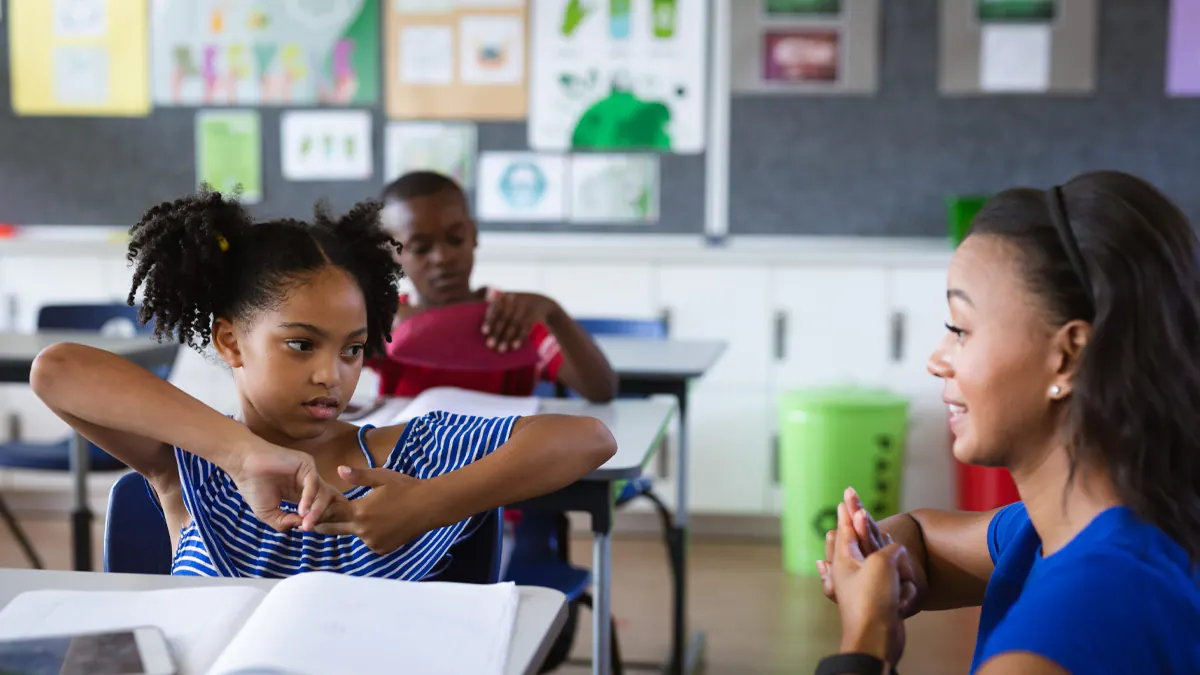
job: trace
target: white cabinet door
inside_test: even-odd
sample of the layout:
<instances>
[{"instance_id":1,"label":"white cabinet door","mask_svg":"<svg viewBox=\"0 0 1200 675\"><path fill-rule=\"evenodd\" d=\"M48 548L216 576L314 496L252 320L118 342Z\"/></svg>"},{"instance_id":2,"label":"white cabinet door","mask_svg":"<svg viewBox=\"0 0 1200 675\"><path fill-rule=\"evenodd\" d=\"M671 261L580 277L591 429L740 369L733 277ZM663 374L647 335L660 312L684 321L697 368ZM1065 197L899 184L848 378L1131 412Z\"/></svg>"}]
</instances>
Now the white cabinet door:
<instances>
[{"instance_id":1,"label":"white cabinet door","mask_svg":"<svg viewBox=\"0 0 1200 675\"><path fill-rule=\"evenodd\" d=\"M717 364L704 376L703 381L757 387L764 393L769 385L771 331L770 273L765 268L674 265L661 267L656 275L659 299L669 316L671 337L682 339L717 340L726 342L726 349Z\"/></svg>"},{"instance_id":2,"label":"white cabinet door","mask_svg":"<svg viewBox=\"0 0 1200 675\"><path fill-rule=\"evenodd\" d=\"M771 478L771 436L769 428L769 394L764 387L731 386L715 381L702 381L693 386L689 396L690 408L688 417L690 450L689 491L690 511L695 514L756 515L764 513L770 498L769 493Z\"/></svg>"},{"instance_id":3,"label":"white cabinet door","mask_svg":"<svg viewBox=\"0 0 1200 675\"><path fill-rule=\"evenodd\" d=\"M490 262L485 259L477 259L472 274L472 286L477 288L484 286L497 288L503 291L542 292L540 283L538 266L534 264L506 263Z\"/></svg>"},{"instance_id":4,"label":"white cabinet door","mask_svg":"<svg viewBox=\"0 0 1200 675\"><path fill-rule=\"evenodd\" d=\"M929 356L945 333L946 309L946 272L940 268L895 268L890 286L892 314L901 336L900 345L890 366L889 387L909 398L910 411L902 505L905 509L922 507L951 508L953 504L953 469L949 447L950 443L946 409L941 399L942 382L928 373L926 366Z\"/></svg>"},{"instance_id":5,"label":"white cabinet door","mask_svg":"<svg viewBox=\"0 0 1200 675\"><path fill-rule=\"evenodd\" d=\"M661 316L662 308L657 299L653 284L654 278L653 266L649 263L576 264L545 263L540 266L540 291L555 300L575 318L656 318Z\"/></svg>"},{"instance_id":6,"label":"white cabinet door","mask_svg":"<svg viewBox=\"0 0 1200 675\"><path fill-rule=\"evenodd\" d=\"M874 267L832 267L776 268L773 275L772 296L775 313L775 390L780 393L791 389L821 386L849 386L878 387L886 384L889 350L892 334L889 313L886 270Z\"/></svg>"}]
</instances>

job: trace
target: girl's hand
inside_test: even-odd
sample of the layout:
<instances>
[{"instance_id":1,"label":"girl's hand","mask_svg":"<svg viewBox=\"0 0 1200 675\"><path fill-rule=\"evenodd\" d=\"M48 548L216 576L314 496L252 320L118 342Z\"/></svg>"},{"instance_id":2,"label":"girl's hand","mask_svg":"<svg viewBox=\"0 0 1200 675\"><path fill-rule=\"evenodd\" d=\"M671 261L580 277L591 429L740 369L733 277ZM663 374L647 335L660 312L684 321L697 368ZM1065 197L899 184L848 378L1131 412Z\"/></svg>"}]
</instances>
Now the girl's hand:
<instances>
[{"instance_id":1,"label":"girl's hand","mask_svg":"<svg viewBox=\"0 0 1200 675\"><path fill-rule=\"evenodd\" d=\"M252 449L240 454L240 463L229 473L240 493L258 519L277 531L282 532L297 528L307 531L312 529L329 506L336 501L346 501L343 495L320 478L312 457L305 453L276 446L264 441ZM280 508L283 500L298 503L298 513L290 513Z\"/></svg>"},{"instance_id":2,"label":"girl's hand","mask_svg":"<svg viewBox=\"0 0 1200 675\"><path fill-rule=\"evenodd\" d=\"M848 508L844 503L838 505L838 520L832 562L828 570L833 586L837 591L842 627L842 651L867 653L895 665L901 657L905 644L905 628L900 612L902 600L902 577L911 574L905 548L890 541L872 554L863 555Z\"/></svg>"},{"instance_id":3,"label":"girl's hand","mask_svg":"<svg viewBox=\"0 0 1200 675\"><path fill-rule=\"evenodd\" d=\"M547 297L531 293L504 293L490 303L481 329L487 340L488 346L502 353L511 350L519 348L529 337L531 329L535 323L548 323L551 314L557 309L557 305Z\"/></svg>"},{"instance_id":4,"label":"girl's hand","mask_svg":"<svg viewBox=\"0 0 1200 675\"><path fill-rule=\"evenodd\" d=\"M353 535L358 537L376 554L387 555L436 527L432 513L434 509L421 487L426 482L396 471L382 468L362 469L339 466L339 475L345 480L356 485L370 487L370 491L364 496L355 500L336 503L327 511L321 523L316 525L315 532L327 535Z\"/></svg>"}]
</instances>

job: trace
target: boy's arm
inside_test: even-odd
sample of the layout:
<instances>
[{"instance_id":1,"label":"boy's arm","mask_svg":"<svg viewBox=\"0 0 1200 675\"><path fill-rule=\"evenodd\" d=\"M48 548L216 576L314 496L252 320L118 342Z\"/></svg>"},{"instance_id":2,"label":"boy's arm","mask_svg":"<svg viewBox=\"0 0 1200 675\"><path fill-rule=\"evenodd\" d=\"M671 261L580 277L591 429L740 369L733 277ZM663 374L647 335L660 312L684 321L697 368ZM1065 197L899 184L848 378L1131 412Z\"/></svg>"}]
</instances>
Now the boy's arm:
<instances>
[{"instance_id":1,"label":"boy's arm","mask_svg":"<svg viewBox=\"0 0 1200 675\"><path fill-rule=\"evenodd\" d=\"M604 403L612 400L617 392L617 377L605 356L587 332L556 303L551 300L552 307L547 317L546 326L557 341L563 361L557 376L558 381L577 392L591 402Z\"/></svg>"},{"instance_id":2,"label":"boy's arm","mask_svg":"<svg viewBox=\"0 0 1200 675\"><path fill-rule=\"evenodd\" d=\"M616 396L617 378L606 358L586 331L555 301L545 296L531 293L503 293L492 301L485 319L484 330L492 347L501 351L518 346L528 339L534 323L543 323L557 341L563 362L558 374L558 382L576 391L591 402L602 403L612 400Z\"/></svg>"}]
</instances>

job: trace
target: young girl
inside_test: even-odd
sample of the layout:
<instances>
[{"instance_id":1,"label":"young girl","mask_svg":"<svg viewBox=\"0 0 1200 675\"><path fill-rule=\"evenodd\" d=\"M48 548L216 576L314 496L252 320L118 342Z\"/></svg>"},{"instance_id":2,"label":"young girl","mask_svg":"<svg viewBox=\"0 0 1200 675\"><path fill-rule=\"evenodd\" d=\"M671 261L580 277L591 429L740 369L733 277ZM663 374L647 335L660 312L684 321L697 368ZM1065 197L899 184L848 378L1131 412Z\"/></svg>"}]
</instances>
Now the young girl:
<instances>
[{"instance_id":1,"label":"young girl","mask_svg":"<svg viewBox=\"0 0 1200 675\"><path fill-rule=\"evenodd\" d=\"M399 268L392 258L392 241L380 230L376 205L359 205L336 221L318 208L312 224L291 220L254 223L237 203L207 191L151 208L133 229L128 258L136 266L130 300L143 287L142 320L156 322L156 332L199 350L211 344L232 371L242 405L240 419L227 418L151 374L113 354L69 343L48 347L35 361L31 385L48 406L79 432L148 478L162 506L175 550L172 572L186 575L280 577L316 570L413 580L431 577L475 514L564 487L605 462L616 449L605 425L592 418L540 415L527 418L487 419L436 413L388 428L358 427L339 420L359 378L365 354L381 351L396 312Z\"/></svg>"},{"instance_id":2,"label":"young girl","mask_svg":"<svg viewBox=\"0 0 1200 675\"><path fill-rule=\"evenodd\" d=\"M982 605L972 674L1083 675L1106 673L1200 674L1200 367L1200 246L1190 223L1175 205L1148 183L1127 174L1102 172L1083 175L1048 191L1016 189L1000 193L981 210L949 266L947 295L951 322L928 367L942 381L958 460L1010 469L1023 500L990 513L951 513L921 510L874 523L851 490L839 508L840 528L828 534L827 560L817 563L829 594L842 604L845 650L867 652L894 663L903 647L901 617L920 611ZM884 580L891 566L892 583L859 583Z\"/></svg>"}]
</instances>

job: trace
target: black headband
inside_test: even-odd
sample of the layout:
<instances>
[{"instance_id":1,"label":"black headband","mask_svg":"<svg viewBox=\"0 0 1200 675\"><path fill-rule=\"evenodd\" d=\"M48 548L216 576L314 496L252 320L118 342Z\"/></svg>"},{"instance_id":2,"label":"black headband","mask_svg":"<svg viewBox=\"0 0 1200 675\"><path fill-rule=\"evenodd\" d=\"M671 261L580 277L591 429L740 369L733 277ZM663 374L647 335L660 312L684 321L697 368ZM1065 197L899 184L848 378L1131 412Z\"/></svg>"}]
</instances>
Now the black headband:
<instances>
[{"instance_id":1,"label":"black headband","mask_svg":"<svg viewBox=\"0 0 1200 675\"><path fill-rule=\"evenodd\" d=\"M1073 232L1066 211L1061 186L1056 186L1047 191L1047 196L1051 218L1072 267L1085 293L1090 305L1094 310L1095 300L1091 283L1077 240Z\"/></svg>"}]
</instances>

